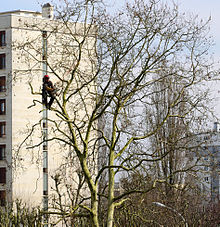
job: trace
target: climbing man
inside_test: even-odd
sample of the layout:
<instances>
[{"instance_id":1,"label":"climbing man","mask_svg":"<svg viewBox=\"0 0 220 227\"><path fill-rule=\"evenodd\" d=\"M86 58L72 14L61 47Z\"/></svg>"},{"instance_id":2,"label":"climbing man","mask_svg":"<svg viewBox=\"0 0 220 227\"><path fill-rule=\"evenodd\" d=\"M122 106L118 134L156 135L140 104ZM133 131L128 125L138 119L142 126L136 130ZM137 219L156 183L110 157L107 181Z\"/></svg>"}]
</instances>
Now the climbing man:
<instances>
[{"instance_id":1,"label":"climbing man","mask_svg":"<svg viewBox=\"0 0 220 227\"><path fill-rule=\"evenodd\" d=\"M43 79L43 83L42 96L42 100L44 105L45 103L46 108L50 109L53 102L55 98L55 97L54 93L55 89L52 82L49 80L49 76L47 75L45 75ZM51 97L50 98L49 104L47 101L47 96Z\"/></svg>"}]
</instances>

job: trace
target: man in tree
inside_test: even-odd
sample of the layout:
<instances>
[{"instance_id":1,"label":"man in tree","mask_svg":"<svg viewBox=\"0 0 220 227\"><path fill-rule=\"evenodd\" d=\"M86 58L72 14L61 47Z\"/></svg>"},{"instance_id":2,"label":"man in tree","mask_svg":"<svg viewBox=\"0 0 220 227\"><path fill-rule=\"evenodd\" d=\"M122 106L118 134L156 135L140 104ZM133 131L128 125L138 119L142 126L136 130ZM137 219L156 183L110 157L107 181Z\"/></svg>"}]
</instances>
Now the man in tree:
<instances>
[{"instance_id":1,"label":"man in tree","mask_svg":"<svg viewBox=\"0 0 220 227\"><path fill-rule=\"evenodd\" d=\"M47 66L61 86L60 97L56 98L57 105L54 109L57 114L49 117L51 131L47 140L54 141L51 150L56 146L58 153L61 146L69 147L63 160L57 158L59 165L59 176L55 170L53 175L61 177L55 181L54 206L51 212L55 209L60 215L60 220L66 222L66 227L83 222L82 226L104 226L111 227L116 225L114 213L117 207L125 206L130 196L144 195L157 187L163 190L167 190L167 202L176 184L182 185L182 173L188 171L188 166L183 165L183 155L188 151L188 137L198 130L196 121L200 127L203 116L208 116L207 109L203 102L209 101L206 89L213 64L208 59L210 46L213 42L206 37L209 22L201 22L192 16L188 17L179 12L176 5L167 7L162 1L154 0L136 0L126 5L124 9L111 16L104 7L96 4L101 1L71 1L65 0L58 9L57 14L61 20L54 22L43 20L41 28L48 29ZM42 58L32 58L42 52L42 32L37 39L32 33L33 40L25 39L26 43L22 43L18 40L18 54L23 55L36 66L31 73L35 75L42 63ZM145 171L139 182L123 189L119 196L115 194L115 179L123 174L128 176L142 169ZM38 134L41 120L34 124L23 145L30 144L34 148L42 145L35 138L35 129ZM49 78L45 77L43 91L43 101L50 108L55 96L48 89ZM97 166L97 154L105 152L104 161ZM79 181L72 178L76 172L75 167L80 170ZM51 97L48 105L46 100L47 94ZM101 189L100 182L104 177L104 183ZM140 213L144 218L148 212ZM145 222L148 226L151 216ZM134 223L121 224L132 226ZM142 184L143 180L147 181L146 185ZM153 171L156 165L158 172ZM31 92L38 96L39 92ZM19 146L21 153L24 148ZM35 40L40 40L38 45ZM152 147L150 141L154 142Z\"/></svg>"},{"instance_id":2,"label":"man in tree","mask_svg":"<svg viewBox=\"0 0 220 227\"><path fill-rule=\"evenodd\" d=\"M45 75L43 79L43 83L42 98L44 105L45 103L46 108L50 109L53 102L55 98L54 93L55 89L52 82L50 80L48 75ZM49 104L47 101L47 96L51 97L50 98Z\"/></svg>"}]
</instances>

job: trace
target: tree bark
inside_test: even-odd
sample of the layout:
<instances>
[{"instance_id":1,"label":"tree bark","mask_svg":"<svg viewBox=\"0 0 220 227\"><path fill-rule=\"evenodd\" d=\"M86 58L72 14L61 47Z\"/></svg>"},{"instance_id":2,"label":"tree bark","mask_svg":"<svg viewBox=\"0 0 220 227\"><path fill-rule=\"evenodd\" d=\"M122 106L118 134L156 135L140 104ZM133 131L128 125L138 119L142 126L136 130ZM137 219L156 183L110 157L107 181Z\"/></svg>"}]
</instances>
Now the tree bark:
<instances>
[{"instance_id":1,"label":"tree bark","mask_svg":"<svg viewBox=\"0 0 220 227\"><path fill-rule=\"evenodd\" d=\"M107 227L111 227L113 226L114 210L114 205L113 201L114 197L114 183L115 173L113 168L109 168L109 179L108 196L108 204L107 221ZM114 153L115 152L111 151L109 159L109 165L112 166L113 166L114 162Z\"/></svg>"}]
</instances>

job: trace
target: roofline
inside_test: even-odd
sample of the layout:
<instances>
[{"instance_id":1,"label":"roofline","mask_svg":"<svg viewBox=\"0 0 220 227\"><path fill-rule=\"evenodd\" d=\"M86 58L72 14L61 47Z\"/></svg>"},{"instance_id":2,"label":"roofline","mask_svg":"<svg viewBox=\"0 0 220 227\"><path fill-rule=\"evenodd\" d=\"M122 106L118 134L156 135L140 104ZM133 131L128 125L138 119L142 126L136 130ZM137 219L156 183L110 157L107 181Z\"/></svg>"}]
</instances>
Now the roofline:
<instances>
[{"instance_id":1,"label":"roofline","mask_svg":"<svg viewBox=\"0 0 220 227\"><path fill-rule=\"evenodd\" d=\"M13 10L15 11L10 11L0 12L0 15L12 14L17 13L28 13L41 15L43 13L35 11L23 10Z\"/></svg>"}]
</instances>

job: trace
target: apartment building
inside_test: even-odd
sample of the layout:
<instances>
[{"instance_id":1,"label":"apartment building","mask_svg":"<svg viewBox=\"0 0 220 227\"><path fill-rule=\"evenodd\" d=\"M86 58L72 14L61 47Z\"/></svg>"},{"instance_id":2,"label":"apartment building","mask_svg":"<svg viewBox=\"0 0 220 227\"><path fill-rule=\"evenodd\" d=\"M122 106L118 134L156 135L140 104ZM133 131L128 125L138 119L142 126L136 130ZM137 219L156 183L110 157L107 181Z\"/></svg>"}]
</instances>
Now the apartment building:
<instances>
[{"instance_id":1,"label":"apartment building","mask_svg":"<svg viewBox=\"0 0 220 227\"><path fill-rule=\"evenodd\" d=\"M214 124L213 130L196 136L197 140L198 148L198 154L193 159L197 161L198 169L197 176L198 174L198 184L205 197L207 198L207 201L216 202L218 202L220 198L220 132L218 128L218 124L216 121Z\"/></svg>"},{"instance_id":2,"label":"apartment building","mask_svg":"<svg viewBox=\"0 0 220 227\"><path fill-rule=\"evenodd\" d=\"M17 198L35 205L42 204L42 197L53 192L54 185L52 177L64 162L68 149L62 145L52 140L48 149L48 168L43 167L45 146L41 146L42 140L42 112L41 97L32 95L33 91L40 93L42 86L42 76L46 71L44 61L47 57L44 52L47 51L51 58L53 57L54 70L58 70L62 71L62 66L58 64L58 59L61 63L64 51L64 47L71 51L74 46L75 39L69 40L69 33L64 31L62 23L53 19L53 7L49 4L45 4L42 9L42 13L29 11L24 11L20 10L0 13L0 205L3 206L7 203ZM90 71L90 64L86 60L82 64L81 68L86 67L83 72ZM79 33L83 24L74 24L74 32ZM96 39L91 35L88 42L91 50ZM49 111L50 119L56 120L56 115L51 111ZM66 57L63 61L67 64L74 60ZM46 35L48 43L46 47L42 44ZM52 72L48 70L51 79L56 80ZM46 189L44 184L48 177L49 184ZM64 43L65 41L71 46L67 48ZM32 132L33 126L38 130ZM55 130L51 129L50 131L51 135ZM26 140L29 134L31 136ZM79 38L81 34L77 34ZM63 72L64 77L66 72ZM45 172L46 178L44 176Z\"/></svg>"}]
</instances>

